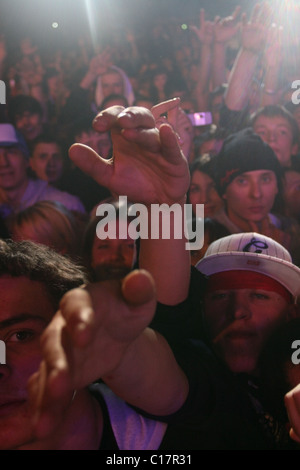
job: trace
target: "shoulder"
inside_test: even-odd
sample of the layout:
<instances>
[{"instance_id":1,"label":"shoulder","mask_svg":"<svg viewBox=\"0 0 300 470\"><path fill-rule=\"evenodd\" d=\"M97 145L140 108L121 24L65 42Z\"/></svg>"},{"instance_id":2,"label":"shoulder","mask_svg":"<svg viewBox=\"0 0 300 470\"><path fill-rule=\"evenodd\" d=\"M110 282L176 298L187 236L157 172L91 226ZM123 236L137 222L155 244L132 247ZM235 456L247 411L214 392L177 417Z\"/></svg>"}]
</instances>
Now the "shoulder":
<instances>
[{"instance_id":1,"label":"shoulder","mask_svg":"<svg viewBox=\"0 0 300 470\"><path fill-rule=\"evenodd\" d=\"M90 386L89 388L92 394L97 397L100 394L105 403L108 412L109 420L115 439L120 450L154 450L158 449L166 430L167 426L165 423L145 417L140 414L132 408L125 402L114 394L104 383L98 383Z\"/></svg>"},{"instance_id":2,"label":"shoulder","mask_svg":"<svg viewBox=\"0 0 300 470\"><path fill-rule=\"evenodd\" d=\"M40 197L40 200L44 199L57 201L63 204L67 209L84 213L86 212L83 204L78 197L69 193L65 191L62 191L50 185L45 182L42 182L46 184L40 189L42 189Z\"/></svg>"}]
</instances>

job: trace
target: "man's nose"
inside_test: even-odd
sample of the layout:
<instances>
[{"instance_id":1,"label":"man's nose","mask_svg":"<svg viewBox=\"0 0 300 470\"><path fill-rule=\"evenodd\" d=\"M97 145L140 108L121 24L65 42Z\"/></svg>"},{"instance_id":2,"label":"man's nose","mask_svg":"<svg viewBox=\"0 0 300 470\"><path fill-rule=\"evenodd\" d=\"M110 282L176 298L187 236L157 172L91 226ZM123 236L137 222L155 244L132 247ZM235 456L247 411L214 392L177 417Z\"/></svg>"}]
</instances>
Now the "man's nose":
<instances>
[{"instance_id":1,"label":"man's nose","mask_svg":"<svg viewBox=\"0 0 300 470\"><path fill-rule=\"evenodd\" d=\"M248 301L242 293L235 293L235 294L232 299L232 305L231 303L232 312L232 316L236 319L250 318L251 316L251 312Z\"/></svg>"},{"instance_id":2,"label":"man's nose","mask_svg":"<svg viewBox=\"0 0 300 470\"><path fill-rule=\"evenodd\" d=\"M277 140L277 136L275 131L269 131L267 141L268 145L269 144L276 141Z\"/></svg>"},{"instance_id":3,"label":"man's nose","mask_svg":"<svg viewBox=\"0 0 300 470\"><path fill-rule=\"evenodd\" d=\"M255 198L260 198L262 193L260 184L258 183L260 182L252 182L250 188L251 196Z\"/></svg>"}]
</instances>

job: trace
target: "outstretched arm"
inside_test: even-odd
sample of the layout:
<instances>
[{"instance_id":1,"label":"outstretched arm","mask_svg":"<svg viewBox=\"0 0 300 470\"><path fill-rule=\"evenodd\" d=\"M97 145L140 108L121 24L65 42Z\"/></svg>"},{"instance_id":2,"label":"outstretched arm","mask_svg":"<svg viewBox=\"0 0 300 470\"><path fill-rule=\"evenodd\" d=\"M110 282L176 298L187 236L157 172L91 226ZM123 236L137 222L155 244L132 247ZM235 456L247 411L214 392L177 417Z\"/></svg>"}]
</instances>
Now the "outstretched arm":
<instances>
[{"instance_id":1,"label":"outstretched arm","mask_svg":"<svg viewBox=\"0 0 300 470\"><path fill-rule=\"evenodd\" d=\"M186 377L178 365L166 340L158 333L147 327L155 313L155 289L152 277L146 271L133 271L121 283L117 281L103 282L90 285L83 289L75 289L67 293L62 299L59 310L43 334L42 339L43 360L39 370L29 381L29 390L35 416L35 427L38 438L43 438L54 430L59 421L65 407L69 402L75 389L81 389L100 377L111 387L114 392L129 403L157 415L166 415L174 412L182 406L188 393L188 385Z\"/></svg>"},{"instance_id":2,"label":"outstretched arm","mask_svg":"<svg viewBox=\"0 0 300 470\"><path fill-rule=\"evenodd\" d=\"M242 46L238 53L228 80L228 88L225 95L225 104L230 110L241 111L247 104L251 95L252 83L256 70L257 65L260 59L260 54L263 50L266 39L266 32L270 13L267 5L255 4L249 21L247 21L244 13L242 17Z\"/></svg>"},{"instance_id":3,"label":"outstretched arm","mask_svg":"<svg viewBox=\"0 0 300 470\"><path fill-rule=\"evenodd\" d=\"M162 217L161 224L156 231L161 228L163 224L169 224L171 229L169 235L165 240L160 233L157 239L152 236L149 228L148 237L141 237L139 266L149 271L155 280L157 291L157 298L159 302L171 305L179 303L186 299L188 293L190 274L190 258L189 253L186 249L186 240L183 232L184 203L190 179L187 161L181 150L176 133L168 123L163 123L157 129L155 118L148 109L137 107L124 108L119 106L114 106L103 111L96 117L93 124L94 128L100 132L110 130L113 144L113 158L109 160L102 159L98 154L88 147L81 144L74 144L69 151L70 157L75 164L85 172L94 178L99 184L107 187L112 193L125 196L133 203L142 203L147 209L147 213L151 215L152 208L165 204L165 216ZM178 238L170 209L175 204L180 218L178 223L182 236ZM149 219L148 226L153 228L153 220ZM167 221L168 211L170 216L171 222Z\"/></svg>"},{"instance_id":4,"label":"outstretched arm","mask_svg":"<svg viewBox=\"0 0 300 470\"><path fill-rule=\"evenodd\" d=\"M238 20L241 11L241 7L237 6L230 16L224 18L216 17L214 21L214 34L213 49L212 72L212 81L213 89L227 82L226 65L226 51L229 41L236 36L240 28L240 24Z\"/></svg>"}]
</instances>

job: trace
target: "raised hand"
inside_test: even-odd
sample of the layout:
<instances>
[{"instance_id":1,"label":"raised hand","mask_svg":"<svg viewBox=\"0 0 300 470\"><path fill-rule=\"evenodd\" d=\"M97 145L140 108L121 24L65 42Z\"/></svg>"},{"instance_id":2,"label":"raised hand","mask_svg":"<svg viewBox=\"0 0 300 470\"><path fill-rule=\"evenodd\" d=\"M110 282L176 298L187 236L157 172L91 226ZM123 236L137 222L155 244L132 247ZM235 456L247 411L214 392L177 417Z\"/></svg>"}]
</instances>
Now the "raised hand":
<instances>
[{"instance_id":1,"label":"raised hand","mask_svg":"<svg viewBox=\"0 0 300 470\"><path fill-rule=\"evenodd\" d=\"M213 42L214 36L214 23L211 21L205 20L205 13L204 9L200 9L200 24L199 28L194 25L190 25L190 29L195 32L201 44L210 46Z\"/></svg>"},{"instance_id":2,"label":"raised hand","mask_svg":"<svg viewBox=\"0 0 300 470\"><path fill-rule=\"evenodd\" d=\"M132 271L122 282L114 281L97 283L69 291L63 298L60 304L60 309L44 332L41 339L43 358L39 371L30 378L28 387L34 420L35 431L38 438L44 438L52 432L59 423L64 411L75 397L77 392L96 380L115 371L127 350L129 346L134 347L134 342L145 329L152 319L156 305L154 281L146 271ZM129 360L129 367L133 367L133 362Z\"/></svg>"},{"instance_id":3,"label":"raised hand","mask_svg":"<svg viewBox=\"0 0 300 470\"><path fill-rule=\"evenodd\" d=\"M217 43L226 43L230 41L238 32L240 28L241 24L238 20L242 8L238 5L230 16L224 18L216 17L214 21L214 25L213 29L214 33L214 41Z\"/></svg>"},{"instance_id":4,"label":"raised hand","mask_svg":"<svg viewBox=\"0 0 300 470\"><path fill-rule=\"evenodd\" d=\"M267 36L267 32L270 25L271 17L271 13L269 5L265 3L263 4L256 4L253 9L249 21L247 21L245 13L242 16L242 37L241 39L243 48L252 52L257 53L263 50L266 42Z\"/></svg>"},{"instance_id":5,"label":"raised hand","mask_svg":"<svg viewBox=\"0 0 300 470\"><path fill-rule=\"evenodd\" d=\"M112 65L110 54L108 50L106 50L92 57L89 64L89 72L95 76L96 77L106 72L110 65Z\"/></svg>"},{"instance_id":6,"label":"raised hand","mask_svg":"<svg viewBox=\"0 0 300 470\"><path fill-rule=\"evenodd\" d=\"M148 109L140 107L130 107L125 109L119 106L114 106L104 110L96 116L93 125L95 130L102 132L110 130L113 144L113 158L109 160L102 159L98 154L88 147L81 144L73 144L69 151L70 159L83 171L94 178L99 183L118 195L126 195L129 200L146 204L157 203L163 203L172 204L176 202L182 202L188 189L190 179L187 161L180 148L176 134L172 127L167 123L161 124L158 130L153 114Z\"/></svg>"}]
</instances>

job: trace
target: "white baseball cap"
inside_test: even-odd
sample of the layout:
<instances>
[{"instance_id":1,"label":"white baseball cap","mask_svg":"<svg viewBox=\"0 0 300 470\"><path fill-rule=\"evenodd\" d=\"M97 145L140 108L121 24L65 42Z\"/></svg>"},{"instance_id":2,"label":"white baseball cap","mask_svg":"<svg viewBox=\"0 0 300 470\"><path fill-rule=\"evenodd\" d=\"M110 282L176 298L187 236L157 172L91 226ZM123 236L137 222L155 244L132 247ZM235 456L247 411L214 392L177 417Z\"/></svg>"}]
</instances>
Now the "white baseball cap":
<instances>
[{"instance_id":1,"label":"white baseball cap","mask_svg":"<svg viewBox=\"0 0 300 470\"><path fill-rule=\"evenodd\" d=\"M29 153L27 145L23 136L12 124L8 123L0 123L0 147L10 147L15 146L19 148L28 159Z\"/></svg>"},{"instance_id":2,"label":"white baseball cap","mask_svg":"<svg viewBox=\"0 0 300 470\"><path fill-rule=\"evenodd\" d=\"M235 270L251 271L263 274L275 280L281 284L295 297L300 294L300 268L293 264L291 256L287 250L280 244L267 236L254 232L247 232L230 235L219 239L210 244L203 258L196 264L196 268L204 274L208 276L217 273Z\"/></svg>"}]
</instances>

